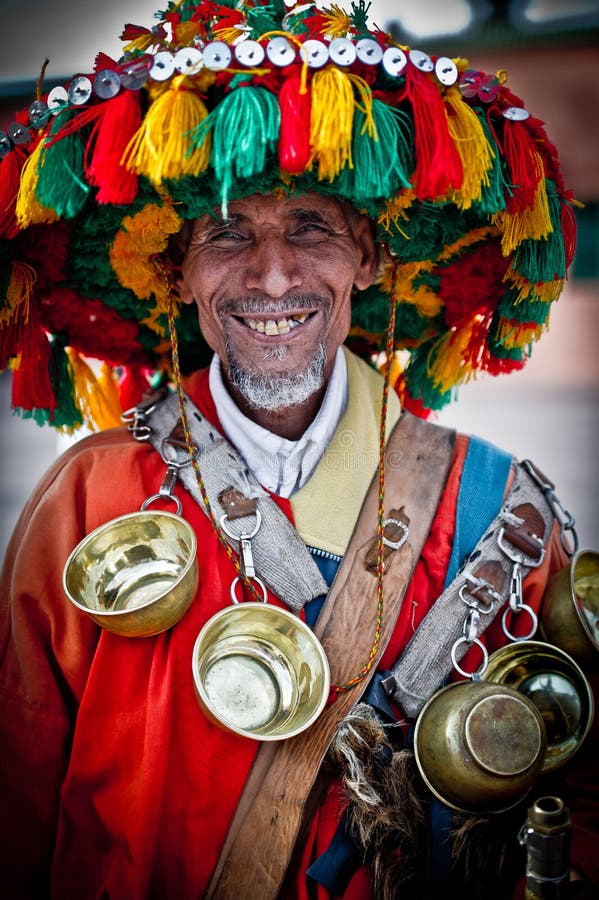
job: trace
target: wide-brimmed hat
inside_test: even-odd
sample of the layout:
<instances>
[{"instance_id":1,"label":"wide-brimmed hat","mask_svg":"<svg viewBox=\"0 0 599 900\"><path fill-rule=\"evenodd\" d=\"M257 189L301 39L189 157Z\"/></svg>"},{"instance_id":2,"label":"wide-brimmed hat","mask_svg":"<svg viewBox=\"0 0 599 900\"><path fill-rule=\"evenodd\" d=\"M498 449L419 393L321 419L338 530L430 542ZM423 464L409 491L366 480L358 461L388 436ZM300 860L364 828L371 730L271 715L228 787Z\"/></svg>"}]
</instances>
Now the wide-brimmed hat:
<instances>
[{"instance_id":1,"label":"wide-brimmed hat","mask_svg":"<svg viewBox=\"0 0 599 900\"><path fill-rule=\"evenodd\" d=\"M350 346L370 361L384 347L390 301L395 303L395 346L409 362L391 371L404 406L422 414L445 405L456 386L479 372L501 373L521 368L548 321L551 303L559 297L573 253L575 229L571 195L563 183L556 152L541 124L508 89L506 73L482 73L465 60L434 56L396 43L389 34L367 27L365 2L353 2L351 12L303 4L290 9L280 0L183 1L171 4L152 28L126 25L124 55L117 61L100 52L89 72L36 97L0 135L0 256L1 262L0 367L13 370L13 405L25 415L68 429L83 423L104 427L117 422L121 408L135 401L150 381L170 377L169 303L175 302L180 359L185 373L206 364L208 356L193 307L179 306L175 295L176 267L168 243L185 222L248 194L276 192L285 197L313 190L351 203L374 220L377 239L389 251L375 286L354 296Z\"/></svg>"}]
</instances>

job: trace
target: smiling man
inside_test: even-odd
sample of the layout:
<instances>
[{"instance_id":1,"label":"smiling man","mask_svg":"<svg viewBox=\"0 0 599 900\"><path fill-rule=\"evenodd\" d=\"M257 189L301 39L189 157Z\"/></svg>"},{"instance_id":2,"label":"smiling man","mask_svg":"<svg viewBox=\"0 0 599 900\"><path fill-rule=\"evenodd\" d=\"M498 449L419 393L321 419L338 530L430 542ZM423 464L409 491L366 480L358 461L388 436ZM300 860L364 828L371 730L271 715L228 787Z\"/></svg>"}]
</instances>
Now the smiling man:
<instances>
[{"instance_id":1,"label":"smiling man","mask_svg":"<svg viewBox=\"0 0 599 900\"><path fill-rule=\"evenodd\" d=\"M481 671L490 653L534 634L547 582L567 561L568 524L545 477L485 443L416 420L442 405L469 374L520 369L562 286L574 241L571 206L554 150L541 127L500 79L452 60L398 47L390 36L366 27L364 3L323 11L312 5L190 2L170 6L154 29L126 26L126 54L117 63L100 53L95 71L43 96L0 137L0 249L8 266L0 317L0 360L14 372L13 404L41 423L70 428L85 422L104 431L80 441L56 462L30 499L9 548L2 579L0 682L2 832L0 893L11 898L139 900L269 898L506 897L523 892L525 864L517 840L526 812L526 791L497 802L464 796L418 759L413 727L443 684ZM539 712L517 695L509 700L521 718L483 716L466 728L472 757L498 776L486 750L504 740L500 768L510 785L530 769L529 788L565 798L574 824L571 859L559 878L576 880L580 898L597 887L596 753L580 722L554 781L534 782L546 754ZM175 510L196 538L198 578L177 621L151 625L157 582L178 567L193 572L196 554L158 526L157 505ZM198 659L202 636L230 610L252 611L245 601L265 601L298 636L270 647L258 625L215 644L206 676ZM69 580L71 553L107 523L111 539L100 538L99 577L85 554L79 586ZM313 627L329 658L318 680L300 650ZM314 680L320 687L313 717L304 728L289 724ZM136 628L125 630L128 586L141 560L143 584L134 583ZM109 530L142 509L143 538Z\"/></svg>"}]
</instances>

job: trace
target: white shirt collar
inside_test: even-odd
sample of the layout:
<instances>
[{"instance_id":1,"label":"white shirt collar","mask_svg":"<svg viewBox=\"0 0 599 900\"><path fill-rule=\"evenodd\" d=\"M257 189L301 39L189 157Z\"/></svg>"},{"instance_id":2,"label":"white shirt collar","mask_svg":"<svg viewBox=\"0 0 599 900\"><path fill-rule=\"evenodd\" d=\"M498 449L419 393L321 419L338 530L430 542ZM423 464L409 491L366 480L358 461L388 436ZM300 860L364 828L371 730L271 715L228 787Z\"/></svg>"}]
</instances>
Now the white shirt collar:
<instances>
[{"instance_id":1,"label":"white shirt collar","mask_svg":"<svg viewBox=\"0 0 599 900\"><path fill-rule=\"evenodd\" d=\"M299 440L291 441L272 433L246 417L236 405L225 387L222 376L220 359L214 354L209 371L209 385L224 433L242 457L258 481L267 489L283 497L289 497L308 480L326 449L346 408L348 399L348 382L347 367L343 350L339 347L322 403L317 415Z\"/></svg>"}]
</instances>

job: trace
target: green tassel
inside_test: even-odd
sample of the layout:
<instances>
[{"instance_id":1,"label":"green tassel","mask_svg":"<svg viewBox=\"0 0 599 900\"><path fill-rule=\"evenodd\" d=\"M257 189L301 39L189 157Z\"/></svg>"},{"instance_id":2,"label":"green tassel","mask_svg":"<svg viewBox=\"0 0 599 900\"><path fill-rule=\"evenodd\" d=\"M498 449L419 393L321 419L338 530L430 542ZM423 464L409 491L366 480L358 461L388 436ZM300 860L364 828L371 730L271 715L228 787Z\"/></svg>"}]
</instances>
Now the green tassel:
<instances>
[{"instance_id":1,"label":"green tassel","mask_svg":"<svg viewBox=\"0 0 599 900\"><path fill-rule=\"evenodd\" d=\"M539 300L535 300L533 295L521 300L518 299L518 293L514 288L508 287L497 307L497 313L504 319L521 323L534 323L538 325L544 325L548 321L551 305L550 303Z\"/></svg>"},{"instance_id":2,"label":"green tassel","mask_svg":"<svg viewBox=\"0 0 599 900\"><path fill-rule=\"evenodd\" d=\"M561 206L554 182L547 180L546 184L550 217L553 231L546 237L538 240L528 239L521 242L515 250L512 268L533 284L549 282L566 277L566 258L561 223Z\"/></svg>"},{"instance_id":3,"label":"green tassel","mask_svg":"<svg viewBox=\"0 0 599 900\"><path fill-rule=\"evenodd\" d=\"M406 173L413 169L413 142L408 119L405 114L388 106L375 98L372 103L372 113L377 139L370 136L366 130L366 116L360 108L356 108L353 123L352 148L353 168L345 166L335 183L339 192L358 205L377 198L387 198L411 186Z\"/></svg>"},{"instance_id":4,"label":"green tassel","mask_svg":"<svg viewBox=\"0 0 599 900\"><path fill-rule=\"evenodd\" d=\"M269 91L259 87L245 86L234 89L189 135L193 144L200 147L212 129L211 164L220 187L220 204L223 217L227 217L227 205L234 176L247 179L264 171L267 155L275 150L279 131L280 115L277 97Z\"/></svg>"},{"instance_id":5,"label":"green tassel","mask_svg":"<svg viewBox=\"0 0 599 900\"><path fill-rule=\"evenodd\" d=\"M67 125L72 115L70 110L64 110L55 117L38 166L38 181L36 189L36 197L42 205L56 211L60 217L69 219L81 212L90 191L89 186L85 183L83 166L84 144L78 133L72 133L48 146L48 141L58 135L62 127Z\"/></svg>"},{"instance_id":6,"label":"green tassel","mask_svg":"<svg viewBox=\"0 0 599 900\"><path fill-rule=\"evenodd\" d=\"M462 212L452 203L448 203L443 206L420 201L411 205L406 211L407 219L401 218L391 231L380 233L380 238L387 241L392 252L405 262L431 259L436 260L445 247L453 244L470 231L488 224L487 219L473 208Z\"/></svg>"},{"instance_id":7,"label":"green tassel","mask_svg":"<svg viewBox=\"0 0 599 900\"><path fill-rule=\"evenodd\" d=\"M72 369L67 355L60 341L54 340L52 344L52 357L50 371L51 380L56 400L56 407L51 417L52 427L70 430L80 427L83 423L83 416L75 402L74 385Z\"/></svg>"},{"instance_id":8,"label":"green tassel","mask_svg":"<svg viewBox=\"0 0 599 900\"><path fill-rule=\"evenodd\" d=\"M416 400L420 400L425 407L432 410L439 410L452 400L452 390L442 391L439 387L434 385L428 370L428 357L437 339L433 339L412 352L409 363L402 375L410 395Z\"/></svg>"},{"instance_id":9,"label":"green tassel","mask_svg":"<svg viewBox=\"0 0 599 900\"><path fill-rule=\"evenodd\" d=\"M505 197L507 188L503 173L500 151L495 140L493 132L488 122L484 111L475 110L478 116L487 140L493 151L492 167L488 170L487 174L489 185L483 183L481 199L474 204L482 214L491 216L497 212L505 209L506 203Z\"/></svg>"},{"instance_id":10,"label":"green tassel","mask_svg":"<svg viewBox=\"0 0 599 900\"><path fill-rule=\"evenodd\" d=\"M287 8L282 0L272 0L268 3L247 5L244 8L246 15L247 23L251 30L250 36L258 40L263 34L280 29L282 20L288 11ZM237 8L240 4L236 4Z\"/></svg>"},{"instance_id":11,"label":"green tassel","mask_svg":"<svg viewBox=\"0 0 599 900\"><path fill-rule=\"evenodd\" d=\"M360 328L369 334L384 335L388 326L389 306L389 296L377 287L372 287L355 295L352 301L352 327ZM431 319L420 316L414 304L399 301L396 306L395 339L398 346L405 346L406 341L419 340L431 325Z\"/></svg>"}]
</instances>

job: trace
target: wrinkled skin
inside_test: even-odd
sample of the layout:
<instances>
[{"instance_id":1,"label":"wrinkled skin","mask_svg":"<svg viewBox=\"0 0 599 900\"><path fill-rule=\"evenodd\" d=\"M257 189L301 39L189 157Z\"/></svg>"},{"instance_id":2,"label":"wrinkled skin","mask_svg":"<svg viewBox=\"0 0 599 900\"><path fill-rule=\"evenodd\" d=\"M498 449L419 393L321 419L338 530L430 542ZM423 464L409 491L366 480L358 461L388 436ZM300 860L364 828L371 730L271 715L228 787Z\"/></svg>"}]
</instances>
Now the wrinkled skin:
<instances>
[{"instance_id":1,"label":"wrinkled skin","mask_svg":"<svg viewBox=\"0 0 599 900\"><path fill-rule=\"evenodd\" d=\"M183 301L197 304L200 327L207 342L220 357L227 388L245 414L268 429L291 439L299 437L316 414L334 363L336 351L349 333L352 291L370 286L377 270L377 251L370 221L335 199L310 193L294 199L257 195L230 203L227 219L207 215L194 222L183 262L180 291ZM232 374L234 369L272 381L304 372L319 355L324 359L320 384L307 398L298 403L292 398L275 410L257 408L241 393ZM279 322L276 334L263 333L268 323Z\"/></svg>"}]
</instances>

